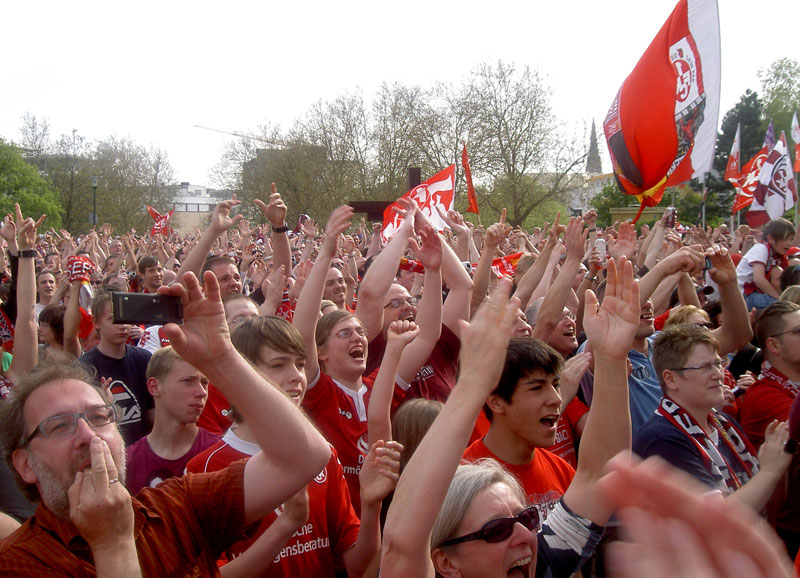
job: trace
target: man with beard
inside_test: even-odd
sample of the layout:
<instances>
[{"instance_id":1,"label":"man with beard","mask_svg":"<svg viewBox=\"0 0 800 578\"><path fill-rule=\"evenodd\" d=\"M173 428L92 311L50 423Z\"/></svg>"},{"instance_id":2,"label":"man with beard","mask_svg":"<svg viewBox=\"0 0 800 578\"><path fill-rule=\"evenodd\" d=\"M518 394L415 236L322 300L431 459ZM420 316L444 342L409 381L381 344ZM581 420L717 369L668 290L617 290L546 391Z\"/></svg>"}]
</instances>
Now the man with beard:
<instances>
[{"instance_id":1,"label":"man with beard","mask_svg":"<svg viewBox=\"0 0 800 578\"><path fill-rule=\"evenodd\" d=\"M309 482L330 459L330 447L297 408L251 367L232 347L216 280L209 272L205 279L209 296L206 300L194 275L186 275L183 286L162 289L160 293L180 296L184 305L184 325L167 325L168 337L183 359L214 380L251 423L262 451L245 464L239 463L218 472L171 479L157 489L146 488L133 500L125 488L124 444L116 426L116 410L83 368L74 364L41 365L18 382L15 395L0 408L0 435L4 454L26 492L40 503L34 516L0 545L0 575L102 576L217 576L217 555L242 535L244 528L263 517Z\"/></svg>"}]
</instances>

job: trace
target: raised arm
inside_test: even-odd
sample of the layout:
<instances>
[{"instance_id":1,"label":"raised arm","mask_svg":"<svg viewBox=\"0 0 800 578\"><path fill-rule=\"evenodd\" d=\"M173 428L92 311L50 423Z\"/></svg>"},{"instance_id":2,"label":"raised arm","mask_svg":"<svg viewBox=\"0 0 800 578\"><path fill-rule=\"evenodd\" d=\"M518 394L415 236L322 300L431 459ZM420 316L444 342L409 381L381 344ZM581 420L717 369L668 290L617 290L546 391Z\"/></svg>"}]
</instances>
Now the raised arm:
<instances>
[{"instance_id":1,"label":"raised arm","mask_svg":"<svg viewBox=\"0 0 800 578\"><path fill-rule=\"evenodd\" d=\"M64 335L63 339L64 351L73 355L77 358L81 356L82 352L79 336L78 337L81 317L80 310L80 295L81 281L76 281L69 283L70 298L66 306L64 317Z\"/></svg>"},{"instance_id":2,"label":"raised arm","mask_svg":"<svg viewBox=\"0 0 800 578\"><path fill-rule=\"evenodd\" d=\"M550 287L541 306L532 337L547 341L560 320L583 256L587 233L583 227L583 221L579 218L570 218L565 236L567 251L566 259L557 277Z\"/></svg>"},{"instance_id":3,"label":"raised arm","mask_svg":"<svg viewBox=\"0 0 800 578\"><path fill-rule=\"evenodd\" d=\"M417 258L425 268L424 279L424 288L416 316L417 324L420 329L419 335L404 351L397 369L397 375L406 382L411 382L430 355L441 336L442 318L442 278L440 269L442 258L442 242L439 236L431 226L427 226L420 229L421 245L417 244L416 239L411 239L412 248Z\"/></svg>"},{"instance_id":4,"label":"raised arm","mask_svg":"<svg viewBox=\"0 0 800 578\"><path fill-rule=\"evenodd\" d=\"M273 268L284 266L286 272L292 271L291 256L291 250L288 238L288 228L286 225L286 219L287 207L276 189L275 183L271 183L271 193L268 205L257 198L253 201L270 223L272 230Z\"/></svg>"},{"instance_id":5,"label":"raised arm","mask_svg":"<svg viewBox=\"0 0 800 578\"><path fill-rule=\"evenodd\" d=\"M449 289L448 297L442 308L442 321L453 333L460 337L462 322L467 322L470 318L470 308L473 286L473 282L465 268L453 250L446 242L442 242L442 279ZM423 212L419 211L416 216L414 226L418 235L425 226L431 226Z\"/></svg>"},{"instance_id":6,"label":"raised arm","mask_svg":"<svg viewBox=\"0 0 800 578\"><path fill-rule=\"evenodd\" d=\"M391 323L387 332L387 343L384 355L370 395L368 410L368 439L372 444L377 440L389 441L392 437L390 413L394 390L395 380L403 353L407 346L415 340L420 332L419 327L412 321L404 321L400 320Z\"/></svg>"},{"instance_id":7,"label":"raised arm","mask_svg":"<svg viewBox=\"0 0 800 578\"><path fill-rule=\"evenodd\" d=\"M532 303L532 295L541 282L544 275L553 250L557 245L559 241L560 230L564 226L559 226L558 221L560 217L559 212L548 234L547 241L533 264L518 282L515 296L519 298L522 308L525 309Z\"/></svg>"},{"instance_id":8,"label":"raised arm","mask_svg":"<svg viewBox=\"0 0 800 578\"><path fill-rule=\"evenodd\" d=\"M414 224L417 214L416 207L413 202L406 199L398 199L398 203L402 208L400 212L404 219L399 229L390 240L382 252L374 259L362 281L359 293L359 300L356 314L371 336L377 336L383 329L384 298L395 279L399 265L408 245L408 240L414 233Z\"/></svg>"},{"instance_id":9,"label":"raised arm","mask_svg":"<svg viewBox=\"0 0 800 578\"><path fill-rule=\"evenodd\" d=\"M681 248L674 253L663 259L642 277L640 281L640 298L642 306L652 296L655 290L664 279L668 276L683 271L693 274L702 270L704 263L704 256L702 251L699 246L686 246Z\"/></svg>"},{"instance_id":10,"label":"raised arm","mask_svg":"<svg viewBox=\"0 0 800 578\"><path fill-rule=\"evenodd\" d=\"M495 250L510 231L511 227L505 223L506 211L504 208L501 213L500 221L488 227L486 231L483 248L473 278L474 285L471 303L471 310L476 311L487 294L491 275L491 266Z\"/></svg>"},{"instance_id":11,"label":"raised arm","mask_svg":"<svg viewBox=\"0 0 800 578\"><path fill-rule=\"evenodd\" d=\"M618 271L613 258L609 259L606 293L601 307L592 291L587 292L584 326L594 359L594 390L591 409L581 440L581 449L575 476L564 496L565 503L577 514L587 518L600 525L605 525L614 507L602 493L597 483L604 473L605 464L615 455L631 447L631 427L627 375L627 355L638 327L640 314L638 283L634 280L632 264L623 257Z\"/></svg>"},{"instance_id":12,"label":"raised arm","mask_svg":"<svg viewBox=\"0 0 800 578\"><path fill-rule=\"evenodd\" d=\"M159 293L180 296L184 306L184 322L182 326L167 324L163 328L174 349L186 360L209 378L233 406L237 407L251 427L261 451L248 461L244 476L244 500L246 523L257 521L297 492L321 471L330 458L330 446L316 429L284 393L264 379L234 348L231 342L218 282L213 273L208 271L204 278L207 297L203 295L199 281L191 274L184 275L184 286L177 284L159 288Z\"/></svg>"},{"instance_id":13,"label":"raised arm","mask_svg":"<svg viewBox=\"0 0 800 578\"><path fill-rule=\"evenodd\" d=\"M15 204L16 228L18 232L19 264L17 288L17 312L14 336L13 356L11 364L7 372L9 378L13 383L20 377L31 371L37 364L38 358L37 322L35 312L35 297L36 293L35 270L35 260L33 256L25 256L25 252L33 251L35 245L38 228L45 219L44 214L35 223L31 217L23 219L19 204Z\"/></svg>"},{"instance_id":14,"label":"raised arm","mask_svg":"<svg viewBox=\"0 0 800 578\"><path fill-rule=\"evenodd\" d=\"M183 261L176 277L181 283L186 273L192 272L195 276L199 275L208 254L217 241L217 237L243 219L243 215L230 216L231 210L241 202L234 199L221 201L215 208L211 216L210 223L199 239L196 245L184 255Z\"/></svg>"},{"instance_id":15,"label":"raised arm","mask_svg":"<svg viewBox=\"0 0 800 578\"><path fill-rule=\"evenodd\" d=\"M734 263L724 247L714 246L706 252L710 259L712 267L709 271L710 278L718 285L720 296L722 326L711 331L720 343L719 355L723 356L729 353L737 351L749 343L753 336L747 309L743 295L739 288Z\"/></svg>"},{"instance_id":16,"label":"raised arm","mask_svg":"<svg viewBox=\"0 0 800 578\"><path fill-rule=\"evenodd\" d=\"M338 249L339 236L349 227L353 212L351 207L344 205L334 210L326 226L324 239L315 262L298 299L292 323L298 330L303 338L306 351L306 364L305 371L309 382L317 377L319 369L315 333L327 274L332 260Z\"/></svg>"},{"instance_id":17,"label":"raised arm","mask_svg":"<svg viewBox=\"0 0 800 578\"><path fill-rule=\"evenodd\" d=\"M398 484L384 527L384 543L381 564L381 578L404 577L433 577L435 572L430 557L430 541L432 528L469 439L476 418L488 395L495 386L502 372L509 338L519 304L517 300L508 300L511 288L510 281L502 279L491 296L474 317L472 323L461 331L461 369L458 380L447 402L410 460Z\"/></svg>"}]
</instances>

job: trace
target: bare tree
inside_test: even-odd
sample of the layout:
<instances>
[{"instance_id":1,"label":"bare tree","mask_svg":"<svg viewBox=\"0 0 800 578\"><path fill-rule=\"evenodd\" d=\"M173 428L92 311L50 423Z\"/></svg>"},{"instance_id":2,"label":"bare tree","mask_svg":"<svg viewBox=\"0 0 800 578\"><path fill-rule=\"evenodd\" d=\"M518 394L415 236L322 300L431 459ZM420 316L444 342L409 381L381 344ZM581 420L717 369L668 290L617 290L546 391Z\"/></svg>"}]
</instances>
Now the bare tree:
<instances>
[{"instance_id":1,"label":"bare tree","mask_svg":"<svg viewBox=\"0 0 800 578\"><path fill-rule=\"evenodd\" d=\"M24 112L22 119L23 123L20 129L20 133L22 138L21 146L23 151L24 158L29 162L41 170L44 168L41 164L44 155L48 152L50 132L49 123L46 118L39 120L36 116L29 112Z\"/></svg>"}]
</instances>

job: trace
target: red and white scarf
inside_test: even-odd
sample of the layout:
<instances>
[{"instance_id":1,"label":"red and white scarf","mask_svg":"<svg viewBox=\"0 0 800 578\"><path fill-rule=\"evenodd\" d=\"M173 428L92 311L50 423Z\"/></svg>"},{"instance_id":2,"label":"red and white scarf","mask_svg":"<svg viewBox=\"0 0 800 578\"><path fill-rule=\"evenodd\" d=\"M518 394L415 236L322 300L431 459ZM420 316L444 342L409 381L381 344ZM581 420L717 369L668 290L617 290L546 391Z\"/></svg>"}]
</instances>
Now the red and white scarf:
<instances>
[{"instance_id":1,"label":"red and white scarf","mask_svg":"<svg viewBox=\"0 0 800 578\"><path fill-rule=\"evenodd\" d=\"M790 380L783 374L768 362L765 362L759 376L759 380L768 380L782 387L788 391L794 399L800 392L800 386L794 382Z\"/></svg>"},{"instance_id":2,"label":"red and white scarf","mask_svg":"<svg viewBox=\"0 0 800 578\"><path fill-rule=\"evenodd\" d=\"M734 493L743 483L736 475L734 470L715 444L689 413L671 399L664 397L655 413L665 418L690 440L698 451L705 466L720 489L726 493ZM740 466L747 474L750 480L758 471L758 461L754 447L722 413L712 410L709 415L708 422L719 433L719 444L726 444Z\"/></svg>"}]
</instances>

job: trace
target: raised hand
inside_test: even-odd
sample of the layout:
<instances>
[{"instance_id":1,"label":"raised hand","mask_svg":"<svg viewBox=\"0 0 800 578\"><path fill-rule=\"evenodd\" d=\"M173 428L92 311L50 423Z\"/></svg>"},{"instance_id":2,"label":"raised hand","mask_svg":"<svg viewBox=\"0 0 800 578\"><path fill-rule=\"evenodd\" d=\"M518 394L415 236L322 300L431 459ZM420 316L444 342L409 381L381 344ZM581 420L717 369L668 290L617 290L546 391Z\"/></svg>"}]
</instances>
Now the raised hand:
<instances>
[{"instance_id":1,"label":"raised hand","mask_svg":"<svg viewBox=\"0 0 800 578\"><path fill-rule=\"evenodd\" d=\"M587 289L583 325L592 351L596 355L601 354L617 359L627 359L627 355L639 324L640 314L639 292L638 281L634 280L632 263L623 257L618 270L614 259L610 258L607 265L606 290L601 307L593 291Z\"/></svg>"},{"instance_id":2,"label":"raised hand","mask_svg":"<svg viewBox=\"0 0 800 578\"><path fill-rule=\"evenodd\" d=\"M568 223L564 239L567 251L567 256L580 260L582 260L585 250L586 240L589 232L583 228L583 220L579 217L571 217Z\"/></svg>"},{"instance_id":3,"label":"raised hand","mask_svg":"<svg viewBox=\"0 0 800 578\"><path fill-rule=\"evenodd\" d=\"M779 538L749 507L709 492L694 479L654 457L642 462L629 455L620 455L611 460L607 467L610 472L598 482L602 491L619 512L627 539L613 544L610 554L613 566L620 577L629 578L644 576L655 578L686 576L709 578L767 577L788 578L794 576L791 563Z\"/></svg>"},{"instance_id":4,"label":"raised hand","mask_svg":"<svg viewBox=\"0 0 800 578\"><path fill-rule=\"evenodd\" d=\"M629 261L634 258L636 250L636 232L635 227L632 223L626 222L622 222L619 226L618 234L615 240L608 239L608 255L612 257L619 263L622 257L627 257Z\"/></svg>"},{"instance_id":5,"label":"raised hand","mask_svg":"<svg viewBox=\"0 0 800 578\"><path fill-rule=\"evenodd\" d=\"M13 215L9 214L5 216L3 226L0 230L0 235L6 242L9 249L15 252L17 251L17 228Z\"/></svg>"},{"instance_id":6,"label":"raised hand","mask_svg":"<svg viewBox=\"0 0 800 578\"><path fill-rule=\"evenodd\" d=\"M361 497L362 504L378 504L395 489L400 473L400 458L403 447L399 442L378 440L372 444L359 474Z\"/></svg>"},{"instance_id":7,"label":"raised hand","mask_svg":"<svg viewBox=\"0 0 800 578\"><path fill-rule=\"evenodd\" d=\"M548 238L547 242L554 246L558 242L561 234L566 231L566 227L559 224L561 213L559 210L553 224L549 227L548 234ZM546 224L546 230L548 224Z\"/></svg>"},{"instance_id":8,"label":"raised hand","mask_svg":"<svg viewBox=\"0 0 800 578\"><path fill-rule=\"evenodd\" d=\"M308 259L303 261L302 261L296 265L293 271L295 282L289 291L289 298L294 301L298 298L311 272L314 262Z\"/></svg>"},{"instance_id":9,"label":"raised hand","mask_svg":"<svg viewBox=\"0 0 800 578\"><path fill-rule=\"evenodd\" d=\"M473 386L479 386L485 389L487 394L493 390L501 375L506 355L506 351L513 327L516 322L519 299L515 298L509 299L511 288L511 281L507 278L501 278L489 298L480 306L470 322L460 321L462 327L459 332L461 339L460 364L460 382L468 382Z\"/></svg>"},{"instance_id":10,"label":"raised hand","mask_svg":"<svg viewBox=\"0 0 800 578\"><path fill-rule=\"evenodd\" d=\"M441 239L431 225L425 225L420 229L419 234L422 244L420 245L414 237L409 237L409 243L413 251L415 256L425 268L438 269L441 267L442 257L442 252Z\"/></svg>"},{"instance_id":11,"label":"raised hand","mask_svg":"<svg viewBox=\"0 0 800 578\"><path fill-rule=\"evenodd\" d=\"M736 268L726 248L718 245L712 245L704 254L709 257L712 267L709 271L710 277L718 286L727 283L737 282Z\"/></svg>"},{"instance_id":12,"label":"raised hand","mask_svg":"<svg viewBox=\"0 0 800 578\"><path fill-rule=\"evenodd\" d=\"M36 223L31 217L23 218L19 204L15 204L16 218L16 228L18 231L18 248L21 250L29 250L34 248L36 244L36 237L39 226L44 222L46 215L42 214Z\"/></svg>"},{"instance_id":13,"label":"raised hand","mask_svg":"<svg viewBox=\"0 0 800 578\"><path fill-rule=\"evenodd\" d=\"M254 199L254 202L273 227L280 227L285 226L286 220L287 206L281 198L276 188L275 183L271 183L271 192L269 200L269 205L258 199Z\"/></svg>"},{"instance_id":14,"label":"raised hand","mask_svg":"<svg viewBox=\"0 0 800 578\"><path fill-rule=\"evenodd\" d=\"M243 219L243 215L237 215L231 219L230 214L233 208L241 203L233 195L233 199L221 201L215 208L210 219L209 227L218 234L228 230Z\"/></svg>"},{"instance_id":15,"label":"raised hand","mask_svg":"<svg viewBox=\"0 0 800 578\"><path fill-rule=\"evenodd\" d=\"M354 212L352 207L348 205L342 205L334 210L331 215L325 228L325 234L319 251L331 257L335 256L338 252L340 236L351 226L351 220Z\"/></svg>"},{"instance_id":16,"label":"raised hand","mask_svg":"<svg viewBox=\"0 0 800 578\"><path fill-rule=\"evenodd\" d=\"M420 330L415 322L406 320L400 320L391 323L387 332L387 342L390 344L397 344L404 347L411 343L417 336Z\"/></svg>"},{"instance_id":17,"label":"raised hand","mask_svg":"<svg viewBox=\"0 0 800 578\"><path fill-rule=\"evenodd\" d=\"M235 351L231 342L224 309L221 298L218 280L212 271L205 271L204 278L206 295L204 295L199 282L193 273L186 273L183 278L184 285L176 283L168 287L163 286L158 289L159 294L180 296L183 305L184 319L182 327L171 322L163 327L164 332L173 347L186 361L202 371L208 366L213 366L226 356Z\"/></svg>"}]
</instances>

